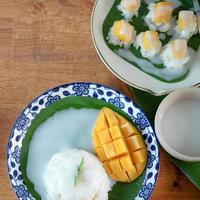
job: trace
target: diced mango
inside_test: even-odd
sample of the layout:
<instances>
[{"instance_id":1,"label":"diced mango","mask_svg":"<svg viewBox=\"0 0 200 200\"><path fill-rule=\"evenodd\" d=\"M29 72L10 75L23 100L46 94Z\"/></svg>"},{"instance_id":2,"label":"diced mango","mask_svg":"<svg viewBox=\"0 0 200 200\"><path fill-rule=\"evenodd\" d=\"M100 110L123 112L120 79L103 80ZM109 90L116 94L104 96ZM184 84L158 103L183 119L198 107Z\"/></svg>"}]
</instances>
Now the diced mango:
<instances>
[{"instance_id":1,"label":"diced mango","mask_svg":"<svg viewBox=\"0 0 200 200\"><path fill-rule=\"evenodd\" d=\"M111 136L113 140L118 139L123 137L122 133L119 127L120 126L115 125L117 126L114 126L109 128Z\"/></svg>"},{"instance_id":2,"label":"diced mango","mask_svg":"<svg viewBox=\"0 0 200 200\"><path fill-rule=\"evenodd\" d=\"M145 162L141 163L136 164L137 175L139 175L137 176L141 175L145 168L145 164L146 166Z\"/></svg>"},{"instance_id":3,"label":"diced mango","mask_svg":"<svg viewBox=\"0 0 200 200\"><path fill-rule=\"evenodd\" d=\"M95 127L95 131L97 132L101 131L106 130L108 126L105 115L104 114L103 110L102 110L99 115L97 119L97 121Z\"/></svg>"},{"instance_id":4,"label":"diced mango","mask_svg":"<svg viewBox=\"0 0 200 200\"><path fill-rule=\"evenodd\" d=\"M100 140L102 144L106 144L107 143L112 142L112 139L110 135L109 130L105 130L98 133L98 135Z\"/></svg>"},{"instance_id":5,"label":"diced mango","mask_svg":"<svg viewBox=\"0 0 200 200\"><path fill-rule=\"evenodd\" d=\"M131 151L135 151L145 147L145 144L141 135L137 134L139 135L136 135L132 136L127 139L128 145L130 147Z\"/></svg>"},{"instance_id":6,"label":"diced mango","mask_svg":"<svg viewBox=\"0 0 200 200\"><path fill-rule=\"evenodd\" d=\"M132 170L133 166L132 161L129 155L125 155L127 156L120 157L120 163L122 167L125 171L129 171Z\"/></svg>"},{"instance_id":7,"label":"diced mango","mask_svg":"<svg viewBox=\"0 0 200 200\"><path fill-rule=\"evenodd\" d=\"M121 126L127 122L127 120L123 117L117 113L116 112L116 117L118 121L120 126Z\"/></svg>"},{"instance_id":8,"label":"diced mango","mask_svg":"<svg viewBox=\"0 0 200 200\"><path fill-rule=\"evenodd\" d=\"M103 165L105 169L107 172L107 173L111 174L112 172L112 170L110 166L109 161L107 161L103 163Z\"/></svg>"},{"instance_id":9,"label":"diced mango","mask_svg":"<svg viewBox=\"0 0 200 200\"><path fill-rule=\"evenodd\" d=\"M142 163L146 161L147 159L147 151L144 147L143 149L141 149L137 151L133 151L132 154L132 158L135 164L140 163Z\"/></svg>"},{"instance_id":10,"label":"diced mango","mask_svg":"<svg viewBox=\"0 0 200 200\"><path fill-rule=\"evenodd\" d=\"M139 176L139 172L138 174L136 167L133 165L132 169L128 171L126 171L127 174L129 178L129 180L134 180ZM143 165L145 169L146 164L143 164Z\"/></svg>"},{"instance_id":11,"label":"diced mango","mask_svg":"<svg viewBox=\"0 0 200 200\"><path fill-rule=\"evenodd\" d=\"M113 159L109 161L109 164L112 171L115 172L122 170L119 160L120 159Z\"/></svg>"},{"instance_id":12,"label":"diced mango","mask_svg":"<svg viewBox=\"0 0 200 200\"><path fill-rule=\"evenodd\" d=\"M118 177L121 182L129 182L129 178L127 174L124 170L119 170L117 174Z\"/></svg>"},{"instance_id":13,"label":"diced mango","mask_svg":"<svg viewBox=\"0 0 200 200\"><path fill-rule=\"evenodd\" d=\"M96 152L98 156L101 161L106 161L107 159L107 157L103 148L101 147L99 148L95 148Z\"/></svg>"},{"instance_id":14,"label":"diced mango","mask_svg":"<svg viewBox=\"0 0 200 200\"><path fill-rule=\"evenodd\" d=\"M113 143L107 143L109 144L104 144L103 147L103 149L105 153L107 158L109 159L113 158L117 156Z\"/></svg>"},{"instance_id":15,"label":"diced mango","mask_svg":"<svg viewBox=\"0 0 200 200\"><path fill-rule=\"evenodd\" d=\"M93 139L94 147L99 158L103 163L103 165L106 171L114 180L122 182L130 182L134 180L141 174L144 169L146 165L147 159L147 153L146 146L140 133L136 127L123 117L117 113L108 108L103 108L103 116L101 112L97 120L94 128ZM98 125L98 123L103 123L104 125ZM105 124L107 125L106 130L105 128ZM96 130L96 126L98 127ZM102 127L104 128L102 131Z\"/></svg>"},{"instance_id":16,"label":"diced mango","mask_svg":"<svg viewBox=\"0 0 200 200\"><path fill-rule=\"evenodd\" d=\"M117 125L119 125L119 123L115 115L112 111L112 110L107 108L103 108L103 110L107 120L110 127Z\"/></svg>"},{"instance_id":17,"label":"diced mango","mask_svg":"<svg viewBox=\"0 0 200 200\"><path fill-rule=\"evenodd\" d=\"M169 2L160 2L156 4L155 9L155 17L154 21L157 23L161 23L159 24L166 23L170 23L170 22L172 18L173 7L173 3Z\"/></svg>"},{"instance_id":18,"label":"diced mango","mask_svg":"<svg viewBox=\"0 0 200 200\"><path fill-rule=\"evenodd\" d=\"M124 140L125 139L119 138L121 139L114 140L113 142L117 155L120 156L120 155L128 153L128 149L126 144Z\"/></svg>"},{"instance_id":19,"label":"diced mango","mask_svg":"<svg viewBox=\"0 0 200 200\"><path fill-rule=\"evenodd\" d=\"M94 135L93 138L93 143L95 147L96 148L101 147L101 142L98 135Z\"/></svg>"},{"instance_id":20,"label":"diced mango","mask_svg":"<svg viewBox=\"0 0 200 200\"><path fill-rule=\"evenodd\" d=\"M111 178L117 181L119 181L119 179L117 175L118 174L112 173L110 174L109 174Z\"/></svg>"},{"instance_id":21,"label":"diced mango","mask_svg":"<svg viewBox=\"0 0 200 200\"><path fill-rule=\"evenodd\" d=\"M122 131L124 136L127 138L133 135L139 134L139 133L138 129L131 124L130 123L126 123L122 125L121 128Z\"/></svg>"}]
</instances>

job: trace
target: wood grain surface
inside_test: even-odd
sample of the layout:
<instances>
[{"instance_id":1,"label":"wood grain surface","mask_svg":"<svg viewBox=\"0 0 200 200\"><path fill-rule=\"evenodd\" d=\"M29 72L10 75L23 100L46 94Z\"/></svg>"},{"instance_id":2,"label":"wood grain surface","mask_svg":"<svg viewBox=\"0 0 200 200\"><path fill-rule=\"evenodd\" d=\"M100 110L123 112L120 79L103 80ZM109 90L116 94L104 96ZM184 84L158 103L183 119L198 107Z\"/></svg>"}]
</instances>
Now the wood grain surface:
<instances>
[{"instance_id":1,"label":"wood grain surface","mask_svg":"<svg viewBox=\"0 0 200 200\"><path fill-rule=\"evenodd\" d=\"M67 82L84 81L98 82L112 87L125 93L130 96L127 86L111 74L102 63L93 46L90 33L90 17L94 0L1 0L0 3L0 200L13 200L17 199L12 189L7 175L6 158L6 148L8 139L13 123L22 109L34 98L47 89ZM165 152L161 149L161 167L160 174L156 188L152 196L151 200L196 200L200 199L200 191L173 165Z\"/></svg>"}]
</instances>

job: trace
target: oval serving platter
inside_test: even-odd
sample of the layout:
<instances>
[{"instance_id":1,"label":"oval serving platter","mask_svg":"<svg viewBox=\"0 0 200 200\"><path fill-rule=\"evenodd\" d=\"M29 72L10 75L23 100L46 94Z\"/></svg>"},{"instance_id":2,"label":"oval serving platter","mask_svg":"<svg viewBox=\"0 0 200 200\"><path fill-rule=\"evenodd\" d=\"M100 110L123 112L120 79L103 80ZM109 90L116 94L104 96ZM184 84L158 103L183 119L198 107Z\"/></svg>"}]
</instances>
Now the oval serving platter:
<instances>
[{"instance_id":1,"label":"oval serving platter","mask_svg":"<svg viewBox=\"0 0 200 200\"><path fill-rule=\"evenodd\" d=\"M82 101L79 105L73 106L77 108L82 107L90 102L89 98L93 104L97 104L96 108L99 109L104 106L108 106L125 115L136 125L141 132L146 142L148 154L148 161L145 172L132 184L126 184L116 183L109 194L109 200L116 199L117 191L127 193L127 199L134 198L138 200L146 200L150 198L156 183L158 177L160 162L159 149L157 141L153 130L144 114L137 105L136 105L127 97L119 92L105 86L93 83L85 83L81 82L77 83L74 83L62 85L47 91L42 94L30 103L22 112L15 123L8 142L7 157L7 163L9 176L15 192L19 200L31 200L35 199L30 191L30 187L26 185L27 181L27 177L24 178L21 162L22 146L24 139L28 133L30 128L34 123L39 115L50 108L52 114L57 111L61 110L60 105L65 109L76 104L75 100L69 107L66 103L71 101L64 101L71 98L76 98ZM61 103L64 102L65 106ZM137 188L138 184L140 188ZM136 189L133 190L134 186Z\"/></svg>"},{"instance_id":2,"label":"oval serving platter","mask_svg":"<svg viewBox=\"0 0 200 200\"><path fill-rule=\"evenodd\" d=\"M147 91L157 96L166 94L174 90L181 88L187 87L196 86L200 85L200 79L198 74L200 73L200 68L198 64L194 66L183 80L176 82L165 82L154 77L146 73L132 64L131 64L113 52L107 45L104 39L103 30L105 20L110 23L114 19L106 19L108 15L116 0L97 0L94 6L91 18L91 31L94 45L101 59L108 69L120 79L125 82L131 86Z\"/></svg>"}]
</instances>

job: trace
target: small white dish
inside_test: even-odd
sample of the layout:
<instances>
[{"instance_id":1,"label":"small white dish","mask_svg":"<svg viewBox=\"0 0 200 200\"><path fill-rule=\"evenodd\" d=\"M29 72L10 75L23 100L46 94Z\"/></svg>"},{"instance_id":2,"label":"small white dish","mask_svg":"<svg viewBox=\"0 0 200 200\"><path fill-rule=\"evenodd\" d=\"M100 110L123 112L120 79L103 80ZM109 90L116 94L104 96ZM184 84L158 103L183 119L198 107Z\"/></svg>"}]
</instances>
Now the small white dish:
<instances>
[{"instance_id":1,"label":"small white dish","mask_svg":"<svg viewBox=\"0 0 200 200\"><path fill-rule=\"evenodd\" d=\"M194 67L185 79L179 82L171 83L164 82L157 79L139 69L126 61L111 51L106 44L103 36L102 29L104 21L112 6L115 0L96 0L94 6L93 11L91 17L91 32L94 46L98 54L105 65L114 75L129 85L148 92L156 96L167 94L177 89L194 86L200 86L200 80L199 76L200 72L199 61L200 63L200 56ZM200 48L198 53L200 53Z\"/></svg>"},{"instance_id":2,"label":"small white dish","mask_svg":"<svg viewBox=\"0 0 200 200\"><path fill-rule=\"evenodd\" d=\"M155 129L157 137L162 147L170 154L174 157L179 159L185 161L193 162L200 161L200 88L189 88L187 89L183 89L173 92L164 99L160 105L157 111L155 119Z\"/></svg>"}]
</instances>

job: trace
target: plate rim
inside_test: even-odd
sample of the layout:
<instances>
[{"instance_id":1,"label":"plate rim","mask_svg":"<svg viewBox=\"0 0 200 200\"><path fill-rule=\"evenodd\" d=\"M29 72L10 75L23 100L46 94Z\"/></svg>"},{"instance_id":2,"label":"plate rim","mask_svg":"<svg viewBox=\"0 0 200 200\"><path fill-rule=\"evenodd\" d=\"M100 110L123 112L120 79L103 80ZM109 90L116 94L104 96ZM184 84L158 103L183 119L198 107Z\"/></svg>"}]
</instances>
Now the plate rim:
<instances>
[{"instance_id":1,"label":"plate rim","mask_svg":"<svg viewBox=\"0 0 200 200\"><path fill-rule=\"evenodd\" d=\"M133 87L137 88L154 95L154 96L158 96L167 95L177 89L174 89L164 90L160 89L160 91L154 91L153 89L149 89L135 84L127 80L118 73L111 67L102 54L99 48L98 47L95 37L94 32L94 26L93 28L94 21L94 17L97 5L100 0L95 0L95 2L92 10L90 22L90 27L93 44L94 48L95 48L97 53L104 64L108 70L112 73L118 78L122 81ZM200 85L200 81L190 86L182 87L180 87L180 89L182 88L199 87ZM144 74L146 72L144 72L140 69Z\"/></svg>"},{"instance_id":2,"label":"plate rim","mask_svg":"<svg viewBox=\"0 0 200 200\"><path fill-rule=\"evenodd\" d=\"M112 87L97 83L91 82L74 82L70 83L65 83L49 89L41 93L29 103L22 110L17 117L13 124L10 135L9 134L6 152L7 156L6 160L8 177L9 177L10 183L12 186L13 190L15 193L18 199L20 200L23 198L18 197L17 194L15 187L10 178L11 173L9 171L9 166L10 168L9 161L9 148L10 150L9 144L12 139L12 136L14 136L14 130L16 129L16 125L21 116L30 106L34 104L34 102L43 96L44 96L44 94L52 91L55 89L68 88L66 87L72 86L78 84L85 84L99 86L104 89L111 90L112 93L116 93L123 96L123 97L128 99L132 104L132 107L139 110L139 111L147 120L152 131L153 136L156 143L157 152L157 156L156 158L157 160L156 165L158 165L158 168L153 170L157 171L156 172L155 175L157 175L153 183L154 183L152 187L151 192L148 197L149 198L139 198L137 195L136 199L141 200L145 199L150 199L151 196L155 188L156 184L157 183L160 171L160 149L159 145L155 132L155 130L151 124L150 124L148 119L145 114L139 106L134 102L126 95L124 93L120 92ZM31 200L35 198L32 198L28 197L27 200ZM130 115L130 114L122 109L126 114ZM142 185L144 187L145 179ZM142 188L141 188L138 193L139 196L139 194ZM26 188L26 186L23 182L22 186L23 184ZM31 194L28 190L27 192ZM61 99L64 98L66 97L62 97ZM35 117L30 121L31 122ZM29 124L29 126L27 128L31 126ZM18 169L18 171L22 171L20 170ZM147 173L145 177L146 179ZM134 120L132 119L131 119L132 121ZM91 97L94 98L96 97ZM22 140L23 141L24 137Z\"/></svg>"}]
</instances>

